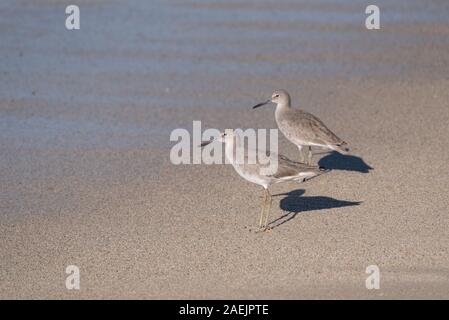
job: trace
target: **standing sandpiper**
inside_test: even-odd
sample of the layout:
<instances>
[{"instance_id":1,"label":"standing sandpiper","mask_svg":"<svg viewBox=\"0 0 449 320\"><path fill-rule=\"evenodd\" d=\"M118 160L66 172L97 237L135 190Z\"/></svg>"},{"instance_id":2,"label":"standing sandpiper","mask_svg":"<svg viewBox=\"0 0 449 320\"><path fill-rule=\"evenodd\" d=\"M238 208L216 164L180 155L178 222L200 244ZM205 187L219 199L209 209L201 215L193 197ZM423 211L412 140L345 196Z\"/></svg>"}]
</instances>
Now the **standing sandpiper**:
<instances>
[{"instance_id":1,"label":"standing sandpiper","mask_svg":"<svg viewBox=\"0 0 449 320\"><path fill-rule=\"evenodd\" d=\"M246 146L239 135L232 130L226 130L213 140L201 143L201 148L209 144L214 141L218 141L225 144L225 154L227 159L233 166L236 172L243 178L248 181L259 185L264 188L264 197L259 222L259 228L264 231L268 231L268 220L271 207L272 198L268 189L270 185L289 181L304 182L327 171L327 170L321 167L308 165L303 163L295 162L282 155L279 155L269 151L264 151L271 159L275 159L276 165L271 167L269 163L261 164L258 153L260 150L251 149ZM253 163L251 159L257 159Z\"/></svg>"},{"instance_id":2,"label":"standing sandpiper","mask_svg":"<svg viewBox=\"0 0 449 320\"><path fill-rule=\"evenodd\" d=\"M297 146L301 156L300 161L303 161L301 150L303 146L309 146L308 159L308 164L312 164L312 156L311 147L316 146L337 151L345 155L349 150L347 143L334 134L330 129L328 129L320 119L311 114L301 110L292 108L290 96L285 90L277 90L272 94L271 98L264 102L257 104L253 109L267 104L271 102L277 104L275 113L275 117L278 127L285 137Z\"/></svg>"}]
</instances>

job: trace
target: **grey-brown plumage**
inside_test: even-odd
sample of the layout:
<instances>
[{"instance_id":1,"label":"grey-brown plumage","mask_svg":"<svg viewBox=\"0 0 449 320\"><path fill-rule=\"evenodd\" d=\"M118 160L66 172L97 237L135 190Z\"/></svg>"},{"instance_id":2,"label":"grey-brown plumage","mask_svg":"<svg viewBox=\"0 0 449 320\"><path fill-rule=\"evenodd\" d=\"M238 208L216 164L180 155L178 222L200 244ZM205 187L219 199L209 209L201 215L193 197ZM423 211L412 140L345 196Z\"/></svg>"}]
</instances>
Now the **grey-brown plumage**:
<instances>
[{"instance_id":1,"label":"grey-brown plumage","mask_svg":"<svg viewBox=\"0 0 449 320\"><path fill-rule=\"evenodd\" d=\"M277 105L275 113L275 118L279 129L289 141L297 145L300 151L303 146L309 146L309 163L310 165L312 155L310 150L312 146L316 146L337 151L344 154L349 151L347 143L335 134L317 117L307 112L297 109L292 108L289 94L284 90L278 90L273 93L271 98L265 102L257 105L253 109L273 101Z\"/></svg>"},{"instance_id":2,"label":"grey-brown plumage","mask_svg":"<svg viewBox=\"0 0 449 320\"><path fill-rule=\"evenodd\" d=\"M277 179L290 179L290 177L294 177L304 175L302 181L305 181L323 173L327 169L314 165L310 165L294 161L281 154L277 155L278 159L278 164L277 169L270 177ZM296 178L292 180L297 180Z\"/></svg>"},{"instance_id":3,"label":"grey-brown plumage","mask_svg":"<svg viewBox=\"0 0 449 320\"><path fill-rule=\"evenodd\" d=\"M261 215L260 214L259 227L267 231L268 224L268 220L271 204L271 195L268 190L270 185L290 181L304 182L325 172L325 168L293 161L282 155L279 155L273 152L264 152L266 163L259 158L258 150L249 148L241 143L238 136L232 132L223 132L216 140L225 143L225 150L227 159L231 163L238 174L246 180L262 186L265 192ZM201 144L204 146L212 142L212 141ZM268 211L265 210L268 205Z\"/></svg>"}]
</instances>

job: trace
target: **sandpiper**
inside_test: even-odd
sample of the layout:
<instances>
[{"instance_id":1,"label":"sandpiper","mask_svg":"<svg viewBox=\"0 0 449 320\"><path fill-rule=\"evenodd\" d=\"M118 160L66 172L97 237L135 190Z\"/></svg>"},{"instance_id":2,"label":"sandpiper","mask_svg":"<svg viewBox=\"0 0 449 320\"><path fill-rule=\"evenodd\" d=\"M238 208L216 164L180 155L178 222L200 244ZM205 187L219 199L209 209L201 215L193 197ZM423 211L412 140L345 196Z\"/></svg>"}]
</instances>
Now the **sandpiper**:
<instances>
[{"instance_id":1,"label":"sandpiper","mask_svg":"<svg viewBox=\"0 0 449 320\"><path fill-rule=\"evenodd\" d=\"M320 119L310 113L297 109L292 108L290 96L285 90L277 90L272 94L271 98L264 102L255 105L253 109L263 106L271 102L276 104L275 118L279 129L289 141L293 143L298 147L300 154L300 161L305 161L302 155L301 149L305 146L309 146L308 161L309 166L312 162L312 156L311 147L316 146L337 151L344 154L350 151L346 142L341 139L328 129Z\"/></svg>"},{"instance_id":2,"label":"sandpiper","mask_svg":"<svg viewBox=\"0 0 449 320\"><path fill-rule=\"evenodd\" d=\"M227 160L231 163L238 174L246 180L264 187L264 197L259 222L259 228L264 231L268 231L268 219L271 207L272 198L268 188L273 184L290 181L304 182L312 178L325 172L324 168L305 164L293 161L282 155L279 155L269 151L264 151L271 159L275 159L277 162L275 166L270 166L270 164L261 164L257 154L259 150L250 149L242 142L240 137L232 130L226 130L216 138L201 144L202 147L214 141L225 143L225 153ZM254 163L250 159L258 159ZM243 157L239 158L240 154Z\"/></svg>"}]
</instances>

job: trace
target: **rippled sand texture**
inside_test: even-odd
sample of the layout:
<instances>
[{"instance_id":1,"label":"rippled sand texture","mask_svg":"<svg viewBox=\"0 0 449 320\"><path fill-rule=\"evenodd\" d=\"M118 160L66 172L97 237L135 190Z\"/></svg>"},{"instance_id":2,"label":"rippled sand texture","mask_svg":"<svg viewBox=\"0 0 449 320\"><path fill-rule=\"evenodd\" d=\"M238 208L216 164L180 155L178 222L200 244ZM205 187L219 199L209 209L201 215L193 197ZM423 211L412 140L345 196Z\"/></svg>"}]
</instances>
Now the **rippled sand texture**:
<instances>
[{"instance_id":1,"label":"rippled sand texture","mask_svg":"<svg viewBox=\"0 0 449 320\"><path fill-rule=\"evenodd\" d=\"M13 298L437 298L449 298L449 178L447 172L449 160L449 6L447 1L375 1L381 9L381 31L367 31L364 26L366 1L339 0L317 1L112 1L77 1L81 11L81 31L65 30L65 8L70 1L1 1L0 6L0 298ZM251 110L251 106L262 101L277 87L290 91L294 105L314 113L354 147L354 156L322 155L319 163L334 170L305 184L290 183L273 187L272 233L254 234L244 227L257 225L261 192L260 188L243 180L228 166L185 165L175 166L169 162L170 132L177 127L192 130L192 120L201 120L204 128L276 128L272 107ZM66 265L78 265L81 273L81 291L70 291L65 288ZM365 289L366 267L370 265L380 266L381 290ZM291 158L298 157L296 147L281 137L280 150Z\"/></svg>"}]
</instances>

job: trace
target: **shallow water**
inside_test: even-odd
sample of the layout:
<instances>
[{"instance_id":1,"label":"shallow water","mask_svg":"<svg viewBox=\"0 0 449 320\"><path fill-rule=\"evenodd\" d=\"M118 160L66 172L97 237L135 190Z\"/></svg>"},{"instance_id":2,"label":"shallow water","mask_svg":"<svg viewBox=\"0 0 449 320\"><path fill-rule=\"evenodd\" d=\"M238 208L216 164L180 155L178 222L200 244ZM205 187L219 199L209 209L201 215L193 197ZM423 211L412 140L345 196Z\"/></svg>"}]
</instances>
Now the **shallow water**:
<instances>
[{"instance_id":1,"label":"shallow water","mask_svg":"<svg viewBox=\"0 0 449 320\"><path fill-rule=\"evenodd\" d=\"M368 32L364 27L364 1L331 0L326 1L132 1L128 2L114 1L80 2L81 31L67 31L64 26L65 4L51 1L28 2L7 1L0 4L2 12L0 54L3 62L0 66L0 131L3 144L25 147L50 147L59 140L64 147L89 147L102 145L119 148L128 145L139 146L150 145L168 147L168 136L171 129L191 123L189 109L244 108L250 97L255 102L288 78L292 90L302 79L357 78L409 78L439 61L432 56L432 49L447 43L447 4L443 1L429 1L424 5L417 1L380 1L382 30ZM416 33L430 23L441 26L442 32L428 37ZM416 42L431 48L426 56L416 50ZM434 76L445 76L443 72Z\"/></svg>"}]
</instances>

